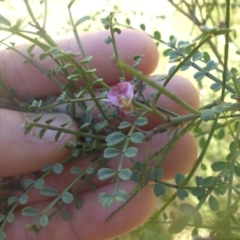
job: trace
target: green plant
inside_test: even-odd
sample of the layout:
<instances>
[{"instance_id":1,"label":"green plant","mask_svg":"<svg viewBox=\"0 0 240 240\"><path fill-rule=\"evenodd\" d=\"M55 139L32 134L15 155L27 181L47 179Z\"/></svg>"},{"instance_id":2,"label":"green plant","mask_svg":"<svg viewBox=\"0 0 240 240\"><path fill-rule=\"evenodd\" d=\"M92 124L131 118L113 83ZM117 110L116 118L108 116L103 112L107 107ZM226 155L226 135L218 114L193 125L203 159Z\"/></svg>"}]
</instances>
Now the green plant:
<instances>
[{"instance_id":1,"label":"green plant","mask_svg":"<svg viewBox=\"0 0 240 240\"><path fill-rule=\"evenodd\" d=\"M40 128L39 138L43 137L48 129L56 131L55 140L64 132L74 135L74 141L68 142L62 146L71 150L71 155L54 165L47 165L32 179L26 179L23 186L19 185L21 178L17 180L13 177L3 178L0 187L8 189L7 197L2 197L0 203L0 239L5 239L4 227L14 220L14 212L18 205L28 202L28 194L33 189L38 189L41 195L54 197L53 201L43 211L30 207L23 208L23 216L36 218L26 227L37 232L47 225L55 214L60 213L64 220L68 220L71 213L65 209L66 205L74 202L78 209L84 204L78 196L87 183L95 190L92 180L97 175L101 181L111 178L116 183L114 194L101 193L98 200L104 208L110 207L114 201L122 202L121 207L110 215L107 221L130 201L145 186L151 182L155 195L164 199L164 204L144 225L133 232L133 236L145 237L149 228L156 229L157 223L169 225L168 234L176 234L188 227L192 227L192 236L196 236L201 228L209 229L209 234L214 238L239 237L239 217L238 213L240 168L238 160L240 127L239 120L240 94L238 65L230 64L231 47L237 42L237 32L231 29L231 17L239 6L238 2L227 0L221 4L216 1L169 1L175 8L189 18L198 29L198 34L193 41L179 40L172 35L168 41L156 30L151 36L156 44L167 47L163 53L172 65L167 74L157 80L164 81L162 86L142 74L138 69L144 56L135 56L133 67L119 60L118 48L115 38L116 34L121 34L120 26L132 27L128 17L125 24L118 22L117 14L111 13L101 20L104 28L110 32L104 43L112 45L115 54L113 59L118 66L121 73L120 83L125 83L125 71L134 75L130 91L135 91L135 97L126 90L116 101L109 97L112 88L95 74L95 70L88 67L93 57L85 55L77 30L77 26L91 17L86 16L74 22L71 12L74 0L68 4L70 21L80 53L73 53L60 49L45 29L46 10L43 17L44 23L40 25L27 0L25 4L31 17L31 24L37 31L30 32L25 30L20 19L13 26L6 17L0 15L0 30L25 38L31 43L26 54L18 51L14 43L8 44L4 38L0 43L13 51L15 51L37 67L62 89L62 93L53 104L53 96L40 100L29 98L28 102L21 101L14 96L14 92L10 90L0 80L0 86L6 93L5 101L16 103L20 111L39 113L32 121L26 120L22 126L24 134L28 134L34 126ZM189 131L192 131L199 140L200 151L194 167L186 176L178 173L175 177L175 182L168 182L160 179L165 175L161 167L174 144ZM194 78L202 90L205 86L205 78L211 83L209 91L214 91L215 100L206 99L201 109L195 109L165 88L179 71L195 69ZM60 174L68 163L78 156L91 156L92 152L104 152L97 158L93 158L92 163L84 170L73 166L70 171L77 177L61 192L45 184L44 179L51 174ZM45 119L45 124L39 123L45 111L55 112L59 106L67 104L66 112L79 123L79 131L75 132L65 128L69 122L63 122L60 127L50 126L55 118ZM141 162L136 158L139 144L145 141L150 142L156 134L167 131L172 136L167 144L151 155L147 155ZM210 147L225 138L229 144L229 151L219 158L211 162L206 158ZM181 116L157 105L158 98L163 94L190 113ZM35 46L40 47L44 52L39 56L40 60L50 57L58 65L49 72L34 61L32 53ZM165 122L147 131L142 128L148 123L146 113L152 113ZM135 181L137 185L130 197L120 187L120 181ZM120 155L118 170L107 167L108 160ZM122 120L124 114L130 114L137 119L132 123ZM218 37L224 37L224 48L222 52L218 51ZM143 91L148 85L155 89L148 98ZM13 187L22 189L22 194L17 196L13 194ZM55 75L60 75L67 80L67 84L63 85ZM127 158L132 164L131 168L122 167ZM79 89L76 84L80 77L85 84ZM117 128L112 126L111 122L117 120L122 121ZM93 108L99 109L98 120L94 118ZM84 57L79 63L74 58L80 54ZM146 31L146 24L141 24L139 29ZM81 117L77 116L77 107L81 109ZM177 214L173 214L171 206L175 206ZM152 165L148 164L151 159L156 159ZM100 87L97 92L92 89L96 86ZM84 183L79 184L80 179L85 179ZM114 106L108 105L107 98ZM45 7L48 1L42 1ZM73 185L77 189L72 191ZM239 49L235 52L239 55ZM207 221L210 217L213 221Z\"/></svg>"}]
</instances>

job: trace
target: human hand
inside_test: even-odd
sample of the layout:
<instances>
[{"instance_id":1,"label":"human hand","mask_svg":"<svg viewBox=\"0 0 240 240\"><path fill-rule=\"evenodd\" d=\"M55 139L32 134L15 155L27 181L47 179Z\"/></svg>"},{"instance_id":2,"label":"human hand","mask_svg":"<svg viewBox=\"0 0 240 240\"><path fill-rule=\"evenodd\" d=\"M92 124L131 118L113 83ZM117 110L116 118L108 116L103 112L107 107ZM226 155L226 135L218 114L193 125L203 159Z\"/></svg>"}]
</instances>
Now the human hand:
<instances>
[{"instance_id":1,"label":"human hand","mask_svg":"<svg viewBox=\"0 0 240 240\"><path fill-rule=\"evenodd\" d=\"M98 195L102 192L112 192L115 185L109 181L101 182L95 178L94 183L99 187L93 192L86 188L80 196L83 201L83 207L78 211L71 204L68 208L72 215L68 222L63 221L60 215L55 216L48 226L42 229L38 235L27 230L24 226L30 222L28 218L22 216L22 207L18 208L15 213L15 220L5 228L8 239L16 239L20 237L26 239L73 239L96 240L113 238L130 231L140 225L150 217L155 207L155 198L151 186L147 185L141 192L120 211L105 224L105 220L120 204L114 203L112 207L104 210L98 202ZM26 179L33 172L39 170L47 163L53 164L60 161L70 153L68 149L59 150L64 142L72 140L73 136L69 134L62 135L58 142L54 141L55 132L47 131L42 140L37 138L38 129L34 129L30 134L24 136L23 131L20 127L23 123L26 116L31 119L31 115L6 109L0 109L0 150L1 154L0 163L0 177L26 174ZM11 51L7 50L0 53L0 72L5 84L9 88L15 88L17 98L24 100L29 93L37 99L45 97L52 93L58 95L62 91L31 64L23 65L23 58ZM122 60L131 65L135 55L145 55L139 68L145 75L149 75L156 67L158 60L158 53L155 44L145 34L130 30L124 30L117 38L118 49ZM86 56L93 56L91 63L92 68L97 68L97 76L103 78L106 83L110 85L118 84L120 72L117 67L111 60L113 53L112 46L104 44L104 39L108 36L108 32L104 31L87 34L81 37ZM170 179L177 173L185 173L190 170L197 156L197 146L191 134L187 133L176 144L169 154L163 166L165 179ZM198 93L189 82L180 77L174 77L167 86L169 90L195 108L199 105ZM72 166L77 166L83 169L89 166L89 157L65 166L61 175L51 175L44 180L46 185L62 190L75 178L69 171ZM41 210L51 202L51 198L42 197L37 190L33 190L29 195L28 205ZM187 114L186 110L162 95L158 101L159 106L166 108L179 114ZM164 132L153 137L151 151L155 151L168 142L170 137ZM78 51L74 39L59 41L60 48L74 52ZM146 128L150 129L160 124L160 119L152 115L147 115L149 122ZM58 126L69 117L64 114L53 114L58 116L52 124ZM120 187L130 193L135 186L133 182L122 182ZM45 59L40 63L48 69L54 67L54 63L49 59ZM139 147L138 156L144 156L147 143L143 142ZM108 167L117 168L118 164L118 158L108 161ZM72 130L77 130L77 124L72 120L68 127ZM27 46L22 46L18 48L22 52L26 52ZM39 55L40 50L35 49L35 56ZM48 119L50 115L46 114L42 121ZM134 121L128 116L126 121ZM127 80L131 77L127 74ZM151 89L146 90L149 94Z\"/></svg>"}]
</instances>

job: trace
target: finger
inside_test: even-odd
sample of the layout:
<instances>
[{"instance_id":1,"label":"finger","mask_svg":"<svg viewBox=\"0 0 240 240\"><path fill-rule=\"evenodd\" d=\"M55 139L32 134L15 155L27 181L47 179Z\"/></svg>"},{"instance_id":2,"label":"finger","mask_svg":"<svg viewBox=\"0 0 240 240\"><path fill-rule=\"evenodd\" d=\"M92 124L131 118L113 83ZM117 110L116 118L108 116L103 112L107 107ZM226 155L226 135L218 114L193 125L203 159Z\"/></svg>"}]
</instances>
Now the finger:
<instances>
[{"instance_id":1,"label":"finger","mask_svg":"<svg viewBox=\"0 0 240 240\"><path fill-rule=\"evenodd\" d=\"M79 211L71 204L67 209L71 214L71 219L67 222L62 219L59 214L52 219L47 227L43 228L40 232L38 236L39 239L55 239L62 240L69 239L74 240L83 239L87 240L94 239L102 240L111 239L133 230L147 220L153 212L155 207L155 199L150 186L146 186L139 194L122 209L107 222L105 223L106 218L116 209L122 204L115 202L112 207L105 209L97 201L99 193L105 192L113 194L114 188L113 183L100 188L93 192L88 192L81 195L81 199L83 200L83 206ZM18 239L19 236L24 236L24 240L36 239L36 233L30 232L25 228L25 224L32 222L22 216L21 209L17 209L15 216L15 221L7 226L6 231L8 239ZM126 191L130 194L134 187L134 184L130 182L124 182L120 184L120 188ZM37 203L30 206L41 210L51 202L45 202Z\"/></svg>"},{"instance_id":2,"label":"finger","mask_svg":"<svg viewBox=\"0 0 240 240\"><path fill-rule=\"evenodd\" d=\"M30 94L35 96L36 98L45 97L52 93L57 95L61 93L61 89L48 78L38 69L29 63L23 65L23 58L13 51L7 50L0 53L0 72L5 83L9 89L15 89L17 97L24 99ZM139 68L144 74L148 75L156 68L158 61L158 51L154 42L144 33L132 30L123 30L121 34L116 36L116 40L120 59L128 64L133 65L133 57L136 55L143 55L144 57ZM88 33L80 37L86 56L93 56L93 59L90 64L92 68L96 68L97 70L96 74L99 78L103 78L107 84L113 84L119 82L120 72L118 68L112 59L114 52L111 44L105 44L104 39L109 36L109 31L98 31L100 32ZM79 50L75 39L66 39L58 42L60 48L77 53ZM35 60L40 63L43 67L49 70L57 66L56 65L51 58L47 58L40 62L38 58L39 54L43 51L36 47L34 50ZM26 54L28 46L18 46L18 50ZM65 79L59 78L63 83L67 83ZM129 79L130 75L126 72L126 78ZM78 84L82 84L81 80Z\"/></svg>"},{"instance_id":3,"label":"finger","mask_svg":"<svg viewBox=\"0 0 240 240\"><path fill-rule=\"evenodd\" d=\"M27 112L26 114L10 110L0 109L0 132L1 136L0 141L0 150L1 154L0 163L0 177L10 176L18 174L22 174L39 170L47 163L52 163L63 160L63 158L70 154L66 148L60 149L64 144L66 142L74 139L74 135L65 133L61 134L57 142L55 140L56 131L51 130L47 130L41 140L38 136L40 128L34 127L31 130L25 137L24 135L24 131L21 127L26 117L31 122L37 116ZM55 120L50 124L53 126L58 127L66 121L70 122L64 127L68 130L77 130L77 125L67 114L45 114L39 121L38 123L45 123L46 120L56 116Z\"/></svg>"}]
</instances>

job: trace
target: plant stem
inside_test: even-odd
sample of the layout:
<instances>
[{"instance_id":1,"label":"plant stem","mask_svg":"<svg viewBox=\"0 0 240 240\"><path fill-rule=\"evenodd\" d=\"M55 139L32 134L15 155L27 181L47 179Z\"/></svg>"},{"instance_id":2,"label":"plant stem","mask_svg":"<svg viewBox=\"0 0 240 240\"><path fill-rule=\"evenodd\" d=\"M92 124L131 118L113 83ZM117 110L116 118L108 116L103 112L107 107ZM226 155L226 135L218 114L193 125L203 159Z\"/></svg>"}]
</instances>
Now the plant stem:
<instances>
[{"instance_id":1,"label":"plant stem","mask_svg":"<svg viewBox=\"0 0 240 240\"><path fill-rule=\"evenodd\" d=\"M224 102L225 92L227 78L228 70L229 51L229 40L230 40L229 36L229 32L228 31L225 35L225 39L224 56L224 66L222 78L222 86L221 97L221 101ZM226 0L226 10L225 23L225 27L228 28L230 27L230 0Z\"/></svg>"}]
</instances>

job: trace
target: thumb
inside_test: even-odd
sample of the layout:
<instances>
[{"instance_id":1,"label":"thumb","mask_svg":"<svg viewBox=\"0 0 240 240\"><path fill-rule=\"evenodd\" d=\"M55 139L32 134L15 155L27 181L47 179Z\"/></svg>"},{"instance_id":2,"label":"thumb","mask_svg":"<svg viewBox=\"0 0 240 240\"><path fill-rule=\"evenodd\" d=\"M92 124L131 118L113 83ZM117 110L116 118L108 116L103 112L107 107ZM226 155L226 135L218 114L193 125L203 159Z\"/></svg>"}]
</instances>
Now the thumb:
<instances>
[{"instance_id":1,"label":"thumb","mask_svg":"<svg viewBox=\"0 0 240 240\"><path fill-rule=\"evenodd\" d=\"M36 171L42 168L45 164L60 161L69 154L69 149L64 148L60 151L65 142L74 140L74 135L62 132L56 143L55 139L56 131L48 129L40 140L39 133L42 128L33 127L27 135L24 135L24 131L21 127L25 120L31 123L37 115L32 113L23 113L4 109L0 109L0 150L1 154L0 163L0 176L2 177ZM55 117L50 126L60 127L60 125L69 120L69 123L63 128L70 130L77 130L77 125L68 115L60 113L47 113L42 115L42 118L37 122L46 125L45 121Z\"/></svg>"}]
</instances>

